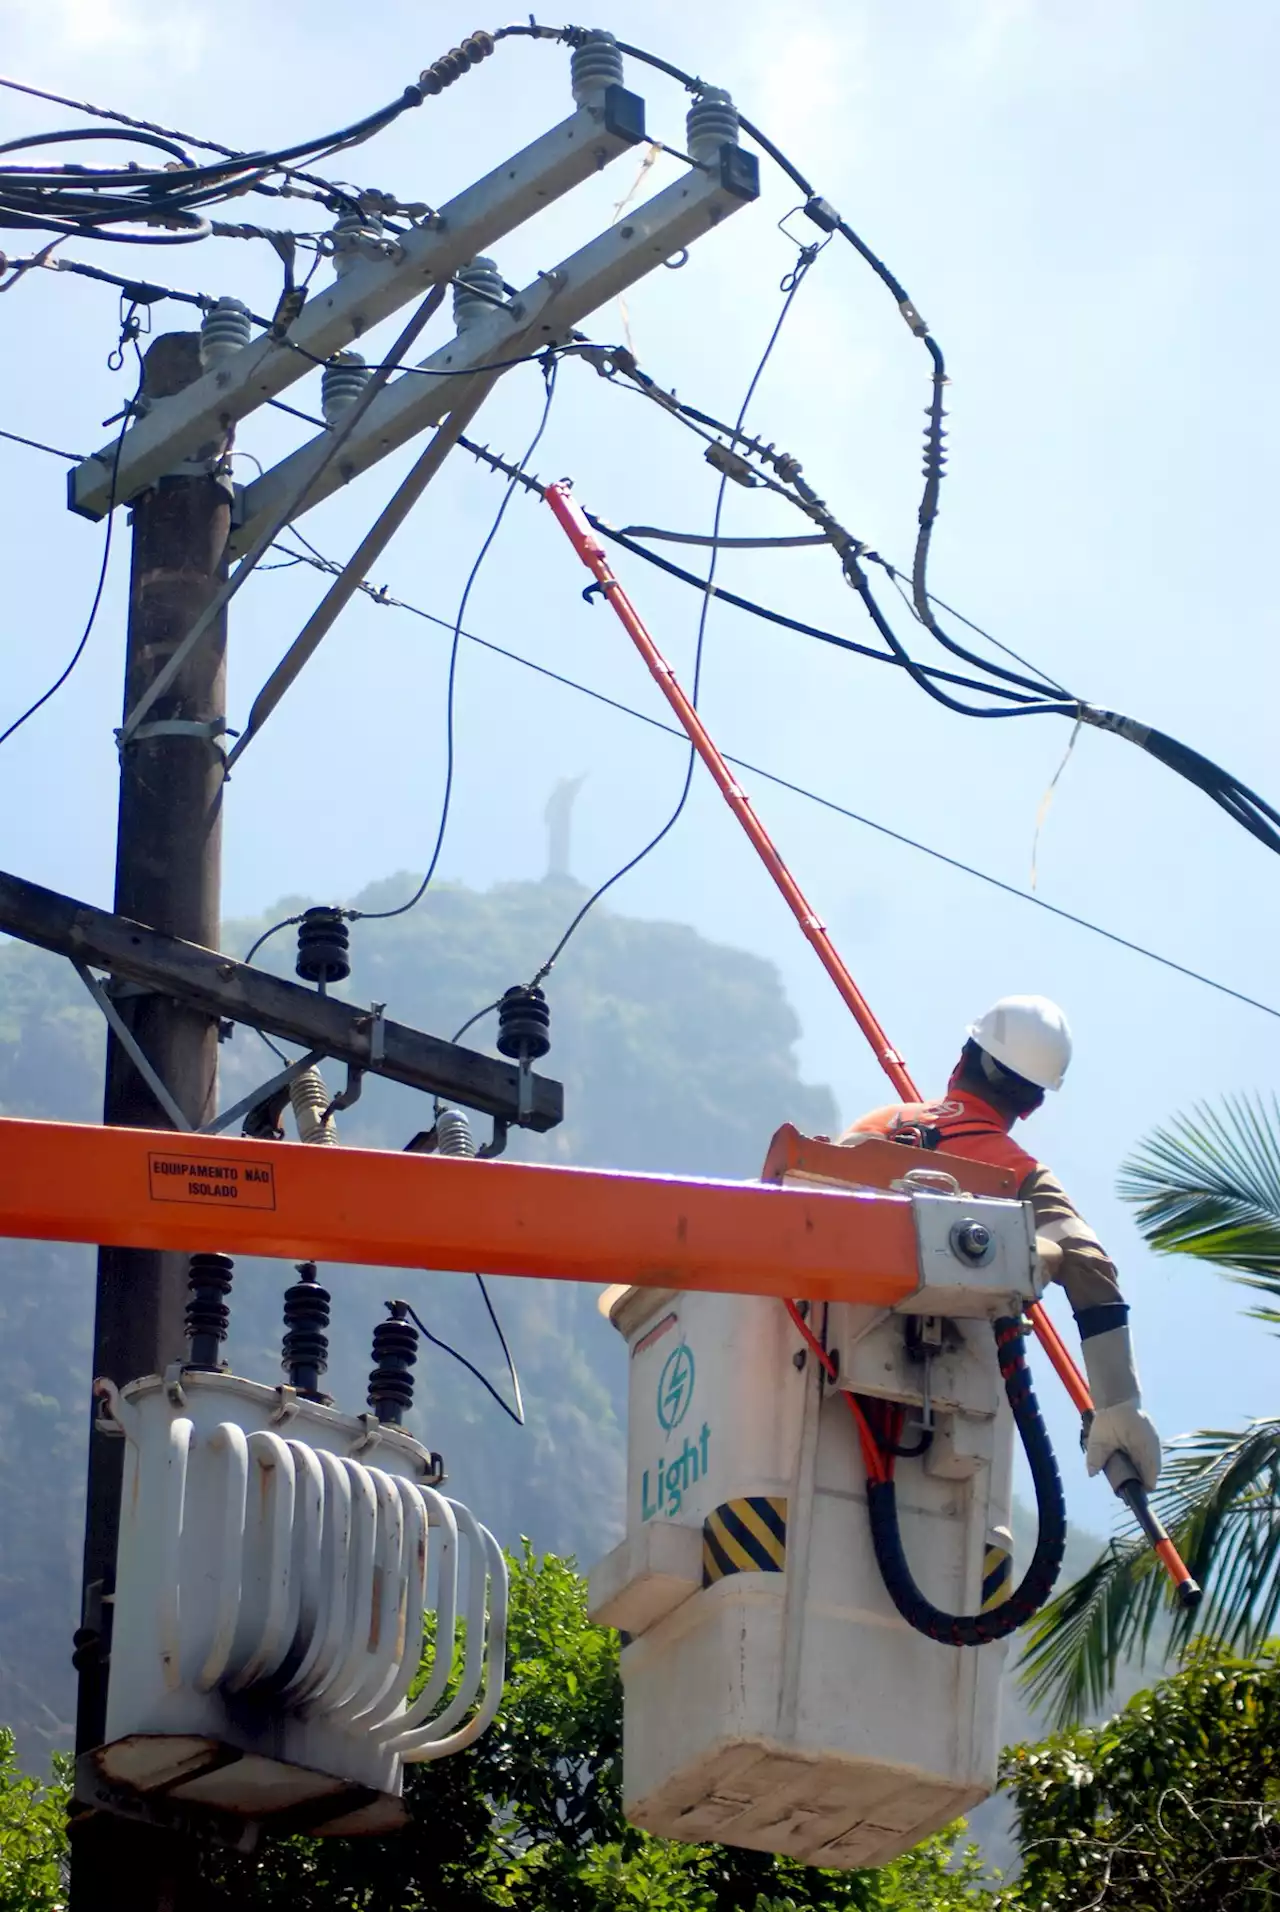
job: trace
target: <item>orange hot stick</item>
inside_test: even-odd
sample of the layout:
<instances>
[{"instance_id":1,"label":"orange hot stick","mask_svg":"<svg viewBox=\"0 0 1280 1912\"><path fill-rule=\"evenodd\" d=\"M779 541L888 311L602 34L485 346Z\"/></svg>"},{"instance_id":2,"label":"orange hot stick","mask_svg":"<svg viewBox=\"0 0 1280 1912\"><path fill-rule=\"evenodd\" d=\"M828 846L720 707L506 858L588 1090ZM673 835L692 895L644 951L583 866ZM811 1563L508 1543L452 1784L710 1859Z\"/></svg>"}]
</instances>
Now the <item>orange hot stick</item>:
<instances>
[{"instance_id":1,"label":"orange hot stick","mask_svg":"<svg viewBox=\"0 0 1280 1912\"><path fill-rule=\"evenodd\" d=\"M613 571L603 547L565 481L547 486L544 497L583 563L590 570L701 759L730 806L896 1090L907 1102L922 1099L899 1053L894 1048L840 956L823 923L805 897L737 781ZM1201 1592L1148 1504L1142 1484L1132 1480L1115 1489L1139 1519L1184 1604L1195 1604ZM1084 1379L1041 1305L1035 1301L1027 1309L1035 1334L1081 1415L1093 1414L1092 1401Z\"/></svg>"}]
</instances>

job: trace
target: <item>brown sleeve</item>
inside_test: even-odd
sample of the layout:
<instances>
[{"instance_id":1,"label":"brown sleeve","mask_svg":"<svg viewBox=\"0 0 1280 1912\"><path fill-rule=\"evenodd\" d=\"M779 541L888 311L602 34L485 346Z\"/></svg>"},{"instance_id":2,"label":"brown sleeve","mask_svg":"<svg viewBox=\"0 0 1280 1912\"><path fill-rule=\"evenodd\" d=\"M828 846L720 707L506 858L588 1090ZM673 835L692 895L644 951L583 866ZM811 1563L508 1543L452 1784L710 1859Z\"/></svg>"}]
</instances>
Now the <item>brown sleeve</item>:
<instances>
[{"instance_id":1,"label":"brown sleeve","mask_svg":"<svg viewBox=\"0 0 1280 1912\"><path fill-rule=\"evenodd\" d=\"M1124 1306L1115 1267L1096 1236L1074 1208L1057 1179L1044 1166L1037 1166L1019 1188L1019 1198L1032 1204L1037 1234L1059 1245L1063 1259L1056 1277L1064 1288L1075 1316L1087 1318L1080 1324L1084 1334L1096 1322L1095 1332L1125 1317L1096 1317L1086 1326L1091 1309L1111 1309Z\"/></svg>"}]
</instances>

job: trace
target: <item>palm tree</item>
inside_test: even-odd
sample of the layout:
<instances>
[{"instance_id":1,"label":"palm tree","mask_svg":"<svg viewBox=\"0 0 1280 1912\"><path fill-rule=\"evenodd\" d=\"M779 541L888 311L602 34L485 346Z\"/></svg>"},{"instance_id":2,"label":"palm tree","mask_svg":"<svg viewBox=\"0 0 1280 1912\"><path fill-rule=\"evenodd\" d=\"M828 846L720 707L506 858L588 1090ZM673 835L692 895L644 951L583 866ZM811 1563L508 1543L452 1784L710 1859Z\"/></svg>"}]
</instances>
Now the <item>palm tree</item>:
<instances>
[{"instance_id":1,"label":"palm tree","mask_svg":"<svg viewBox=\"0 0 1280 1912\"><path fill-rule=\"evenodd\" d=\"M1171 1613L1166 1580L1135 1527L1115 1537L1090 1569L1043 1610L1031 1631L1023 1662L1022 1683L1062 1726L1107 1703L1121 1660L1137 1655L1183 1656L1196 1636L1214 1637L1242 1654L1253 1654L1274 1631L1280 1607L1280 1418L1263 1418L1236 1430L1200 1430L1173 1443L1153 1502L1206 1595L1199 1610ZM1121 1170L1119 1193L1136 1208L1142 1233L1154 1250L1208 1261L1233 1281L1280 1301L1280 1102L1229 1098L1220 1110L1202 1106L1153 1133ZM1258 1305L1248 1316L1280 1328L1280 1308Z\"/></svg>"}]
</instances>

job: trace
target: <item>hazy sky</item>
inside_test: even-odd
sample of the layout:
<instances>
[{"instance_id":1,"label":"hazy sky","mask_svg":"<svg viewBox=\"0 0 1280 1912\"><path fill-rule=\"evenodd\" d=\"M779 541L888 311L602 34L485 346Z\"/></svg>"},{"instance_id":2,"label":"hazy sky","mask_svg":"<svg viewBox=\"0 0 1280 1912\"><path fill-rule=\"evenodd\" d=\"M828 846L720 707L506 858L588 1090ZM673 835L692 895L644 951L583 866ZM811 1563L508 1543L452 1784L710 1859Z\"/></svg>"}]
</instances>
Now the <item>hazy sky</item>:
<instances>
[{"instance_id":1,"label":"hazy sky","mask_svg":"<svg viewBox=\"0 0 1280 1912\"><path fill-rule=\"evenodd\" d=\"M596 20L725 86L891 263L948 354L951 459L935 546L934 589L1087 697L1178 734L1275 799L1275 607L1259 577L1272 514L1276 8L1147 0L619 1ZM939 1087L967 1021L998 993L1038 989L1063 1001L1079 1044L1069 1088L1022 1136L1053 1164L1123 1264L1150 1405L1165 1433L1272 1410L1274 1349L1220 1280L1150 1259L1112 1193L1118 1162L1149 1127L1201 1098L1272 1085L1278 1023L749 777L760 809L920 1080ZM715 607L709 625L703 710L724 747L1024 887L1037 810L1070 733L1059 718L984 725L941 711L895 674ZM368 878L423 868L441 800L445 633L363 602L349 612L233 780L227 807L226 913L254 912L290 891L345 899ZM273 145L352 120L388 98L478 21L474 6L257 7L234 16L171 0L3 0L7 69L21 78L244 147ZM1039 895L1276 1005L1277 862L1197 793L1118 739L1084 734L1062 778L1039 847ZM586 775L575 818L574 871L595 882L635 851L670 810L684 769L678 745L473 647L463 648L458 699L459 781L442 874L480 884L543 873L545 796L558 777ZM789 450L858 536L910 561L928 362L872 274L837 241L801 290L748 422ZM103 614L84 664L54 704L0 752L2 865L99 902L109 902L127 543L123 523ZM804 1024L803 1065L852 1114L885 1096L865 1046L711 790L700 784L677 833L613 898L622 910L677 918L776 960ZM733 415L776 315L794 248L775 227L797 196L766 164L763 199L629 297L629 336L648 371L712 413ZM352 177L437 203L570 111L567 53L519 41L345 163ZM573 475L584 500L610 519L709 531L716 483L692 440L652 408L567 363L536 472ZM65 513L59 463L0 441L7 644L2 721L60 669L80 630L100 556L102 529ZM581 604L582 573L545 508L520 498L471 598L467 627L657 714L657 696L606 609ZM0 305L7 427L87 452L132 386L105 365L118 329L112 291L33 272ZM447 618L500 497L497 481L457 459L376 571L395 593ZM235 722L322 590L315 573L289 570L257 579L233 610L230 722ZM870 632L830 553L727 556L720 581L863 640ZM78 245L78 257L270 306L279 272L266 246L217 241L161 252ZM499 266L521 284L605 225L637 172L630 156L501 247ZM307 517L304 529L325 550L346 557L407 463L406 453ZM698 599L622 556L618 568L678 667L690 662ZM507 452L523 448L542 400L532 368L508 375L480 433ZM655 133L681 145L685 95L650 71L630 69ZM795 529L783 509L731 486L724 528L738 536ZM255 415L238 447L269 463L306 433L278 415ZM8 136L77 122L73 113L2 94ZM1110 1503L1068 1465L1073 1513L1100 1526ZM620 339L625 319L613 308L589 321L595 337ZM1048 1381L1056 1434L1069 1449L1072 1417ZM252 200L243 217L282 218L288 203ZM172 304L155 308L157 330L190 323ZM571 953L552 988L573 990ZM289 396L315 407L315 378Z\"/></svg>"}]
</instances>

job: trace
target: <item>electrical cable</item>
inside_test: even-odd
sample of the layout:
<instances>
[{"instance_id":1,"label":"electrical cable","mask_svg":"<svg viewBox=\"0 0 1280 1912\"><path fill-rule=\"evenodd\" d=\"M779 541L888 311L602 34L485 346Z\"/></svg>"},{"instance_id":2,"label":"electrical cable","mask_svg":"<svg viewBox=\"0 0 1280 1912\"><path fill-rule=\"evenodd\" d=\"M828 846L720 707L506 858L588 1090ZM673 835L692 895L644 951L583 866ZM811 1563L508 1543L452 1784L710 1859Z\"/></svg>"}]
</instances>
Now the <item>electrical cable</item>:
<instances>
[{"instance_id":1,"label":"electrical cable","mask_svg":"<svg viewBox=\"0 0 1280 1912\"><path fill-rule=\"evenodd\" d=\"M514 1409L500 1394L483 1372L453 1346L431 1332L411 1305L406 1303L409 1315L423 1339L450 1355L478 1380L505 1414L518 1426L525 1426L524 1405L517 1371L505 1336L489 1296L483 1277L478 1272L475 1277L504 1354L515 1397Z\"/></svg>"},{"instance_id":2,"label":"electrical cable","mask_svg":"<svg viewBox=\"0 0 1280 1912\"><path fill-rule=\"evenodd\" d=\"M185 146L213 152L232 159L245 157L232 147L110 109L48 91L0 74L0 86L107 121L138 130L164 136ZM289 178L303 181L339 198L348 198L343 189L330 181L290 168L285 170ZM275 196L301 196L294 187L282 189L261 185L254 189Z\"/></svg>"},{"instance_id":3,"label":"electrical cable","mask_svg":"<svg viewBox=\"0 0 1280 1912\"><path fill-rule=\"evenodd\" d=\"M769 783L1025 903L1030 904L1138 956L1275 1019L1280 1019L1280 1009L1023 889L752 762L725 753L727 761ZM460 634L472 644L681 742L685 734L655 717L493 641L464 630ZM365 582L361 587L364 594L383 607L400 610L452 632L451 622ZM307 554L287 552L289 564L305 563L335 576L342 567L324 555L293 525L288 533L307 547ZM69 460L73 455L11 433L0 432L2 437ZM280 929L297 923L297 916L279 921L256 942L243 960L250 963L258 948ZM481 1017L497 1007L497 1000L480 1011L452 1038L455 1042ZM880 662L894 662L879 652L865 653ZM261 565L262 570L284 567ZM682 574L697 584L692 574Z\"/></svg>"},{"instance_id":4,"label":"electrical cable","mask_svg":"<svg viewBox=\"0 0 1280 1912\"><path fill-rule=\"evenodd\" d=\"M113 506L122 449L127 428L143 389L144 373L142 358L135 343L138 360L139 379L133 400L126 406L116 442L112 465L109 496L112 503L108 509L101 561L89 612L80 638L69 660L57 678L38 698L0 733L0 748L20 728L57 694L75 670L86 650L98 616L108 574L112 546ZM20 440L26 444L61 457L68 455L30 440ZM6 432L5 437L17 437Z\"/></svg>"},{"instance_id":5,"label":"electrical cable","mask_svg":"<svg viewBox=\"0 0 1280 1912\"><path fill-rule=\"evenodd\" d=\"M768 609L727 590L715 592L726 602L772 623L843 649L903 668L929 696L962 715L984 718L1018 715L1060 715L1093 728L1111 731L1139 747L1199 789L1268 848L1280 854L1280 812L1229 771L1162 732L1067 694L1057 700L1031 694L1001 683L982 684L913 660L888 624L861 569L859 557L871 558L890 569L886 562L843 532L842 564L846 575L890 649L888 655ZM586 512L591 528L649 563L701 591L705 582ZM947 682L981 691L1016 708L1008 710L968 706L936 689L935 684ZM459 439L474 456L509 474L510 466L487 449ZM545 490L537 479L527 477L523 480L532 490Z\"/></svg>"},{"instance_id":6,"label":"electrical cable","mask_svg":"<svg viewBox=\"0 0 1280 1912\"><path fill-rule=\"evenodd\" d=\"M1028 903L1113 944L1280 1021L1280 1008L1270 1005L1019 887L819 794L753 762L725 753L726 760L741 770L993 888L1021 902ZM462 634L470 643L678 741L685 742L685 733L653 716L548 667L523 654L464 630ZM451 633L451 622L366 582L362 590L375 604L405 612ZM341 568L308 543L294 526L290 533L307 544L310 556L293 553L293 559L332 572ZM498 1006L496 1000L478 1012L452 1037L455 1042L480 1018Z\"/></svg>"},{"instance_id":7,"label":"electrical cable","mask_svg":"<svg viewBox=\"0 0 1280 1912\"><path fill-rule=\"evenodd\" d=\"M269 152L227 154L210 163L196 165L180 141L113 114L120 131L83 128L26 136L0 145L0 154L59 143L108 139L165 151L171 163L163 169L91 168L69 164L44 168L0 166L0 224L124 243L164 244L183 243L208 236L212 228L199 209L262 185L271 174L286 171L293 160L326 158L363 143L410 109L420 106L494 52L495 39L482 31L472 35L427 68L392 101L338 131ZM111 226L140 224L169 226L167 233L111 232Z\"/></svg>"},{"instance_id":8,"label":"electrical cable","mask_svg":"<svg viewBox=\"0 0 1280 1912\"><path fill-rule=\"evenodd\" d=\"M71 453L2 428L0 428L0 437L26 447L48 453L74 464L82 463L84 455L79 453Z\"/></svg>"},{"instance_id":9,"label":"electrical cable","mask_svg":"<svg viewBox=\"0 0 1280 1912\"><path fill-rule=\"evenodd\" d=\"M412 895L401 905L388 910L351 912L352 920L387 920L407 914L420 903L434 876L443 847L451 809L455 766L455 698L457 669L463 621L470 595L486 558L500 530L510 503L518 487L517 477L508 482L497 512L466 579L453 628L446 688L446 771L439 823L432 853L425 875ZM532 457L547 427L555 394L558 360L553 356L548 358L544 367L545 397L539 422L516 471L521 472Z\"/></svg>"},{"instance_id":10,"label":"electrical cable","mask_svg":"<svg viewBox=\"0 0 1280 1912\"><path fill-rule=\"evenodd\" d=\"M675 807L666 822L645 846L604 881L582 904L527 986L531 989L540 985L549 974L584 920L606 893L636 869L664 841L682 817L690 793L697 754L691 742L684 781ZM751 377L739 410L736 428L739 432L798 292L815 260L818 247L801 248L796 268L784 279L785 297L767 342ZM711 555L702 595L695 645L691 700L696 710L700 693L706 631L720 549L720 526L730 473L722 469L717 490L711 536Z\"/></svg>"}]
</instances>

